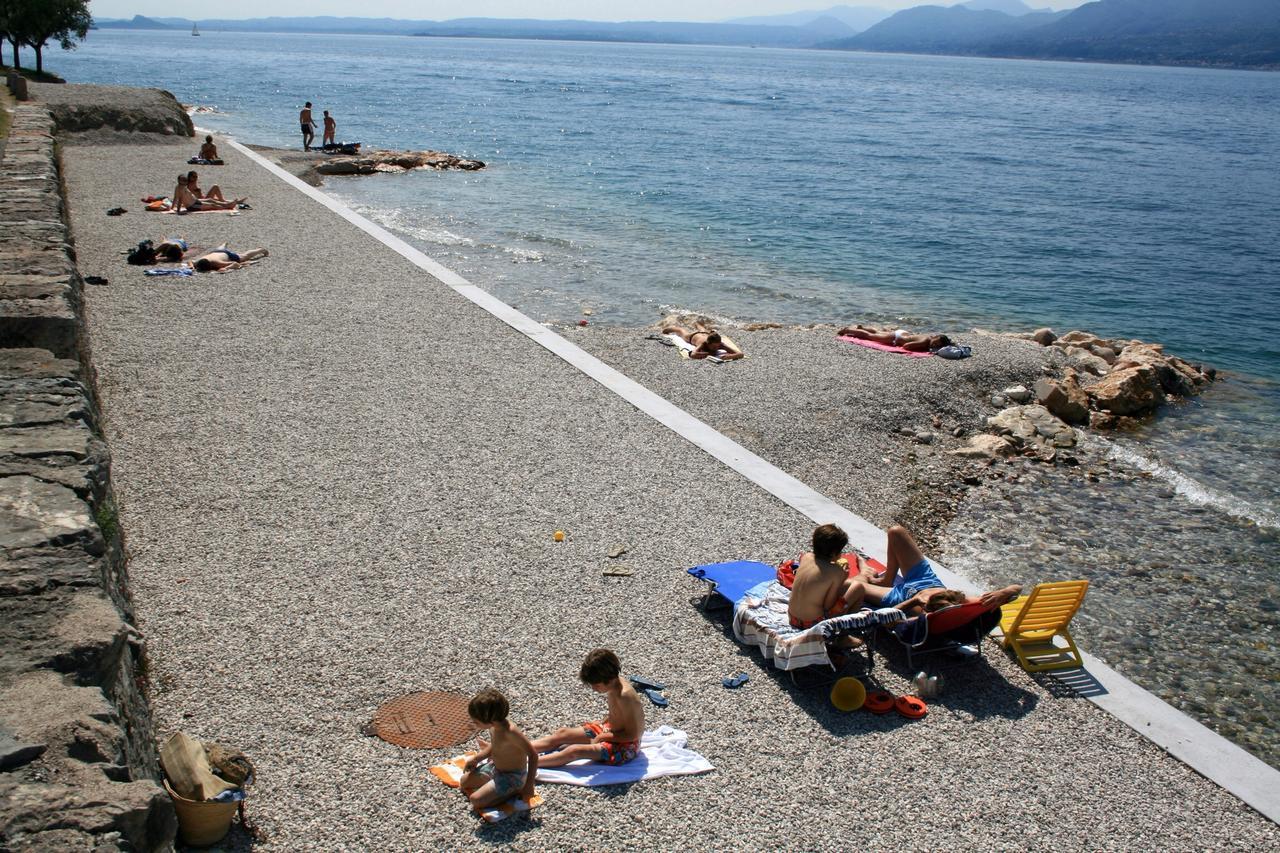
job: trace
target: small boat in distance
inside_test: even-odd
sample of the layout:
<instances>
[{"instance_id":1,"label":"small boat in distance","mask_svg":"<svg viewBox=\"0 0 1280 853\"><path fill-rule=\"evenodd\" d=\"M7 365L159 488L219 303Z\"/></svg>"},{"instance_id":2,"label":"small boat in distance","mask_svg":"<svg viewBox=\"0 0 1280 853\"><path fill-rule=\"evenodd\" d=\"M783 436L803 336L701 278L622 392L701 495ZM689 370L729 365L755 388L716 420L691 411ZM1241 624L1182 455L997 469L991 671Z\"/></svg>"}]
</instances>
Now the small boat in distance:
<instances>
[{"instance_id":1,"label":"small boat in distance","mask_svg":"<svg viewBox=\"0 0 1280 853\"><path fill-rule=\"evenodd\" d=\"M201 35L198 29L198 25L193 22L193 27L191 35L197 37Z\"/></svg>"}]
</instances>

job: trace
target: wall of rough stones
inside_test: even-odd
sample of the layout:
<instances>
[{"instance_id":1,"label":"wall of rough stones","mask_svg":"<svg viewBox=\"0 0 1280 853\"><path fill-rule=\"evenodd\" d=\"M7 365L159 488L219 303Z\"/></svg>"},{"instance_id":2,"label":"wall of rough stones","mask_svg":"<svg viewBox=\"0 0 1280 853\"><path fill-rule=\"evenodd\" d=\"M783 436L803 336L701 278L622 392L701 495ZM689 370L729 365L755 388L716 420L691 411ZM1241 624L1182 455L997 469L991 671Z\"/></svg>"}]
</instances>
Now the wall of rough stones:
<instances>
[{"instance_id":1,"label":"wall of rough stones","mask_svg":"<svg viewBox=\"0 0 1280 853\"><path fill-rule=\"evenodd\" d=\"M176 824L172 805L159 783L155 739L145 694L145 650L132 622L123 548L112 503L109 453L98 432L96 401L80 311L83 283L76 269L74 248L65 218L52 116L43 105L19 104L0 161L0 850L164 850L172 847Z\"/></svg>"}]
</instances>

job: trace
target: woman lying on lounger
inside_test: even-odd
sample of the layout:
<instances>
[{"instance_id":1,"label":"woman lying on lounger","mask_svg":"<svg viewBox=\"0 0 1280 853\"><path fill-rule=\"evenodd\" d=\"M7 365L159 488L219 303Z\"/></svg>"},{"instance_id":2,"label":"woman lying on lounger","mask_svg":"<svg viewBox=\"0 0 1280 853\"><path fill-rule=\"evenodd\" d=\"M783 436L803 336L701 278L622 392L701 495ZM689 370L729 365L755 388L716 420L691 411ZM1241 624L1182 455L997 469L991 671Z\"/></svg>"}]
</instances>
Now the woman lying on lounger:
<instances>
[{"instance_id":1,"label":"woman lying on lounger","mask_svg":"<svg viewBox=\"0 0 1280 853\"><path fill-rule=\"evenodd\" d=\"M882 331L859 324L839 330L837 336L867 340L916 352L934 352L953 343L947 335L912 334L902 329Z\"/></svg>"},{"instance_id":2,"label":"woman lying on lounger","mask_svg":"<svg viewBox=\"0 0 1280 853\"><path fill-rule=\"evenodd\" d=\"M740 349L730 342L725 341L718 332L698 322L693 331L680 326L668 326L663 328L663 334L677 334L694 347L688 356L693 359L718 358L724 362L743 358L744 354Z\"/></svg>"},{"instance_id":3,"label":"woman lying on lounger","mask_svg":"<svg viewBox=\"0 0 1280 853\"><path fill-rule=\"evenodd\" d=\"M203 254L192 262L192 267L198 272L207 272L211 271L224 272L240 268L269 255L268 251L264 248L257 248L241 253L237 253L230 250L224 245Z\"/></svg>"}]
</instances>

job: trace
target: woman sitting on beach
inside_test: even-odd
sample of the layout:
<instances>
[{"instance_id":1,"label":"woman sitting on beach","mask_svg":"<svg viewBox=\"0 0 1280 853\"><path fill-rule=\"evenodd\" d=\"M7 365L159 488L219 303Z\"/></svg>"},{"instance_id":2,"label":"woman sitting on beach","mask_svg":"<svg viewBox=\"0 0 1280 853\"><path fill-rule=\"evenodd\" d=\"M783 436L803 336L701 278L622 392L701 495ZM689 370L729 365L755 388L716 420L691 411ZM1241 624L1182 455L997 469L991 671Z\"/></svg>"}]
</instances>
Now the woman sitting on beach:
<instances>
[{"instance_id":1,"label":"woman sitting on beach","mask_svg":"<svg viewBox=\"0 0 1280 853\"><path fill-rule=\"evenodd\" d=\"M198 155L199 159L210 161L221 161L215 144L211 135L207 135Z\"/></svg>"},{"instance_id":2,"label":"woman sitting on beach","mask_svg":"<svg viewBox=\"0 0 1280 853\"><path fill-rule=\"evenodd\" d=\"M237 253L230 250L224 244L203 254L192 262L193 269L198 272L224 272L244 267L257 260L268 256L268 251L264 248L257 248L241 253Z\"/></svg>"},{"instance_id":3,"label":"woman sitting on beach","mask_svg":"<svg viewBox=\"0 0 1280 853\"><path fill-rule=\"evenodd\" d=\"M895 346L913 352L934 352L953 343L947 335L912 334L903 329L883 331L860 324L838 330L837 337L851 337L862 340L866 340L890 346Z\"/></svg>"},{"instance_id":4,"label":"woman sitting on beach","mask_svg":"<svg viewBox=\"0 0 1280 853\"><path fill-rule=\"evenodd\" d=\"M693 359L717 358L723 361L729 361L744 358L744 353L734 344L723 339L719 333L698 321L694 330L675 325L662 328L663 334L677 334L695 348L688 355Z\"/></svg>"},{"instance_id":5,"label":"woman sitting on beach","mask_svg":"<svg viewBox=\"0 0 1280 853\"><path fill-rule=\"evenodd\" d=\"M198 182L198 173L193 170L188 173L187 188L197 200L212 200L222 202L226 201L219 186L215 185L211 186L207 192L203 192L199 187Z\"/></svg>"},{"instance_id":6,"label":"woman sitting on beach","mask_svg":"<svg viewBox=\"0 0 1280 853\"><path fill-rule=\"evenodd\" d=\"M232 201L220 200L209 198L199 198L191 192L188 174L180 174L173 195L173 210L180 215L185 210L189 212L197 212L213 210L230 210L243 203L246 199L237 199Z\"/></svg>"}]
</instances>

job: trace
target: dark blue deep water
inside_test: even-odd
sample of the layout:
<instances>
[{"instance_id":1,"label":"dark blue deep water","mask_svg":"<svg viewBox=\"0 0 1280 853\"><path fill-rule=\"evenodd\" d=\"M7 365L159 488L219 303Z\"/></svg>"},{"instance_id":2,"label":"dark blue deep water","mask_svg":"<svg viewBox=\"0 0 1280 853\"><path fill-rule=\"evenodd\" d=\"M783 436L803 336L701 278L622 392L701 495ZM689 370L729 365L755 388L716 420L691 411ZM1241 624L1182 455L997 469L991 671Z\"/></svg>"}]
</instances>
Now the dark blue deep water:
<instances>
[{"instance_id":1,"label":"dark blue deep water","mask_svg":"<svg viewBox=\"0 0 1280 853\"><path fill-rule=\"evenodd\" d=\"M1162 419L1132 451L1186 496L1268 529L1277 527L1280 451L1280 159L1280 74L764 49L356 36L97 31L75 53L50 52L49 65L73 81L155 85L171 90L184 102L217 108L196 122L252 143L300 146L295 117L304 99L336 115L339 138L381 147L437 148L484 159L491 167L479 173L431 173L330 180L326 189L538 319L568 321L590 306L596 322L648 323L672 307L724 318L797 322L878 319L923 326L1030 329L1041 325L1163 342L1172 352L1232 374L1198 402Z\"/></svg>"}]
</instances>

